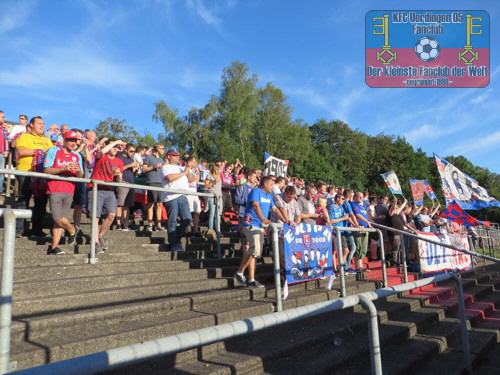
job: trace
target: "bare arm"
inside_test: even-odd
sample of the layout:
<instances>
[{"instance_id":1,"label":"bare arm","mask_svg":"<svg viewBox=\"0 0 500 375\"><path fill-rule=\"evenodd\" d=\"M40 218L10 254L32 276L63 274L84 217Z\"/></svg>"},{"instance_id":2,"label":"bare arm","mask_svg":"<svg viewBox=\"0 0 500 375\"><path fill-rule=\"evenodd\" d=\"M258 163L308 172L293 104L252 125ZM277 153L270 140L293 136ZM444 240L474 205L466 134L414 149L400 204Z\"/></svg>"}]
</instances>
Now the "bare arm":
<instances>
[{"instance_id":1,"label":"bare arm","mask_svg":"<svg viewBox=\"0 0 500 375\"><path fill-rule=\"evenodd\" d=\"M252 207L253 207L256 214L259 219L265 224L269 224L270 222L270 220L269 220L263 216L259 203L257 201L253 201L252 203ZM282 218L284 219L280 213L278 213L278 216L280 217L280 221Z\"/></svg>"},{"instance_id":2,"label":"bare arm","mask_svg":"<svg viewBox=\"0 0 500 375\"><path fill-rule=\"evenodd\" d=\"M101 149L96 155L97 159L101 159L103 155L107 153L114 147L119 144L124 144L124 142L120 140L117 140L110 143Z\"/></svg>"},{"instance_id":3,"label":"bare arm","mask_svg":"<svg viewBox=\"0 0 500 375\"><path fill-rule=\"evenodd\" d=\"M176 173L169 174L164 177L166 181L170 183L175 181L184 176L188 175L189 168L185 168L184 172ZM188 177L188 182L189 180L189 175ZM143 169L144 171L144 167L143 165ZM190 182L192 182L191 180Z\"/></svg>"}]
</instances>

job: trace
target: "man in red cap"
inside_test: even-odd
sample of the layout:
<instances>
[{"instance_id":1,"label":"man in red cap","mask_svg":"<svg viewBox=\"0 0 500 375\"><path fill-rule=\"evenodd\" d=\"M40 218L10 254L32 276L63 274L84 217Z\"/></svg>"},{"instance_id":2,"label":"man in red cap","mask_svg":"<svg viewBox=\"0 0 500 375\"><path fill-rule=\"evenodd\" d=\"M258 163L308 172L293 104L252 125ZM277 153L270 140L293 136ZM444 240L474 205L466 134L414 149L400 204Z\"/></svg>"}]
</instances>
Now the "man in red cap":
<instances>
[{"instance_id":1,"label":"man in red cap","mask_svg":"<svg viewBox=\"0 0 500 375\"><path fill-rule=\"evenodd\" d=\"M64 229L68 233L67 244L72 245L75 243L78 232L66 216L71 206L75 189L75 182L57 180L48 180L48 189L50 208L54 222L52 233L52 243L49 250L49 254L54 255L66 254L58 247ZM48 150L44 160L44 173L62 176L73 177L83 177L83 167L81 155L73 150L77 149L78 133L74 131L67 131L64 136L64 141L62 147L55 147Z\"/></svg>"}]
</instances>

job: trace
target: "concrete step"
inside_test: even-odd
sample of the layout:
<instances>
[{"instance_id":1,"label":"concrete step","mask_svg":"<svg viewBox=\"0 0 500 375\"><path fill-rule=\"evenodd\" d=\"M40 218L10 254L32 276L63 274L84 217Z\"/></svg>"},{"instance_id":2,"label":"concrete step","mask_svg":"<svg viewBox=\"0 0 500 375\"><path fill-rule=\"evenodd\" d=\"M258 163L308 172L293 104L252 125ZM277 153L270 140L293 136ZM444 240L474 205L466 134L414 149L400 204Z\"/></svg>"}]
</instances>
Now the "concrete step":
<instances>
[{"instance_id":1,"label":"concrete step","mask_svg":"<svg viewBox=\"0 0 500 375\"><path fill-rule=\"evenodd\" d=\"M47 280L56 278L61 279L65 279L75 277L85 277L103 275L116 275L134 273L161 271L177 271L188 270L190 267L189 263L179 261L147 262L143 261L141 262L134 262L115 264L117 263L102 263L97 267L84 264L72 265L54 265L34 267L16 267L14 273L14 279L16 283L21 282Z\"/></svg>"},{"instance_id":2,"label":"concrete step","mask_svg":"<svg viewBox=\"0 0 500 375\"><path fill-rule=\"evenodd\" d=\"M134 302L144 301L154 298L181 295L186 295L213 290L219 290L226 289L234 283L232 279L209 279L201 281L188 281L166 284L163 282L154 284L133 286L129 286L118 288L108 287L97 290L89 290L76 293L67 293L42 297L20 298L14 298L13 311L14 316L31 316L46 313L51 313L61 311L72 311L76 309L104 306L125 301Z\"/></svg>"}]
</instances>

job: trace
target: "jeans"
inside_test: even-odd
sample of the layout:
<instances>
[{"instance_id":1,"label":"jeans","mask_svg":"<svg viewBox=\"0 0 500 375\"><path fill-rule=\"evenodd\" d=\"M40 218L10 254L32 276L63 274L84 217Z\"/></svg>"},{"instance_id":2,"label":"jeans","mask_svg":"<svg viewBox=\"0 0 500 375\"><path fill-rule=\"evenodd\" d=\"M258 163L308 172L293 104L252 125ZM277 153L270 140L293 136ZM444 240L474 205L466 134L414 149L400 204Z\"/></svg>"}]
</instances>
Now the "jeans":
<instances>
[{"instance_id":1,"label":"jeans","mask_svg":"<svg viewBox=\"0 0 500 375\"><path fill-rule=\"evenodd\" d=\"M4 184L5 175L4 174L0 174L0 193L2 193L4 192L4 188L3 184ZM5 167L6 158L4 157L2 153L0 153L0 169L4 169Z\"/></svg>"},{"instance_id":2,"label":"jeans","mask_svg":"<svg viewBox=\"0 0 500 375\"><path fill-rule=\"evenodd\" d=\"M357 249L354 238L354 234L347 232L345 234L346 241L348 246L349 252L345 261L346 268L347 267L349 267L351 261Z\"/></svg>"},{"instance_id":3,"label":"jeans","mask_svg":"<svg viewBox=\"0 0 500 375\"><path fill-rule=\"evenodd\" d=\"M168 233L168 241L171 246L180 244L180 239L185 233L186 229L189 225L192 219L187 197L183 195L166 202L166 207L168 215L167 229ZM180 216L181 220L179 226L177 226L177 217Z\"/></svg>"},{"instance_id":4,"label":"jeans","mask_svg":"<svg viewBox=\"0 0 500 375\"><path fill-rule=\"evenodd\" d=\"M43 229L43 223L46 211L47 201L48 201L47 194L39 198L34 198L34 206L32 209L32 233L37 234L41 233ZM32 192L29 187L30 187L31 178L24 176L17 176L19 192L17 203L17 209L27 209L32 195ZM16 234L23 234L25 227L25 220L18 219L16 222Z\"/></svg>"},{"instance_id":5,"label":"jeans","mask_svg":"<svg viewBox=\"0 0 500 375\"><path fill-rule=\"evenodd\" d=\"M218 207L219 211L219 215L218 215L220 218L222 207L221 202L222 198L208 198L209 215L208 224L208 228L211 229L215 229L215 219L216 221L215 214L215 199L218 199L219 206Z\"/></svg>"}]
</instances>

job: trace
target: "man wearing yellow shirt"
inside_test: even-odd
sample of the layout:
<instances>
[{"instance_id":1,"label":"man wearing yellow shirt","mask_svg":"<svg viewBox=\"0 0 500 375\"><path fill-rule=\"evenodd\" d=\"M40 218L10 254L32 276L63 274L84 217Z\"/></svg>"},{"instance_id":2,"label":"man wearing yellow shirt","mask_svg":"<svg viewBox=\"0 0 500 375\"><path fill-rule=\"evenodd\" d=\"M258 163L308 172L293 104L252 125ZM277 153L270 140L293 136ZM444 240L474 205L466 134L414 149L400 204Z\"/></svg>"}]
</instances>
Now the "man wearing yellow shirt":
<instances>
[{"instance_id":1,"label":"man wearing yellow shirt","mask_svg":"<svg viewBox=\"0 0 500 375\"><path fill-rule=\"evenodd\" d=\"M17 164L17 170L30 171L32 168L33 158L37 150L41 150L45 153L49 148L53 147L52 142L47 138L43 136L44 132L44 122L40 116L30 119L31 133L23 134L16 140L16 147L19 158ZM31 234L36 237L45 237L46 235L43 231L43 222L46 210L47 200L47 194L40 197L34 197L34 203L32 219L32 230ZM24 176L17 176L19 190L19 194L17 203L17 207L21 209L28 208L32 193L30 186L31 178ZM23 220L17 220L16 225L16 237L22 236L25 224Z\"/></svg>"}]
</instances>

